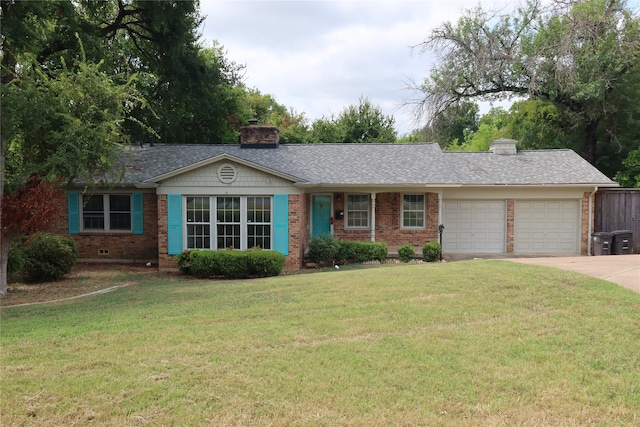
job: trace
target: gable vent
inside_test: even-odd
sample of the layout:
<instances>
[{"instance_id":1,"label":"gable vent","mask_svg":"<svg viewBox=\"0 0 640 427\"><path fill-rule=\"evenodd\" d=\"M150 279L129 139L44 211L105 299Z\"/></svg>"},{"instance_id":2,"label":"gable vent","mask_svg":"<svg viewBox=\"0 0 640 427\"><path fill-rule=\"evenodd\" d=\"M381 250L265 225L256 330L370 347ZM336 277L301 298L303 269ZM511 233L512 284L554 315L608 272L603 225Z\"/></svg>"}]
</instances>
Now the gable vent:
<instances>
[{"instance_id":1,"label":"gable vent","mask_svg":"<svg viewBox=\"0 0 640 427\"><path fill-rule=\"evenodd\" d=\"M233 165L229 164L222 164L218 169L217 173L220 181L225 184L231 184L236 180L237 176L237 170Z\"/></svg>"}]
</instances>

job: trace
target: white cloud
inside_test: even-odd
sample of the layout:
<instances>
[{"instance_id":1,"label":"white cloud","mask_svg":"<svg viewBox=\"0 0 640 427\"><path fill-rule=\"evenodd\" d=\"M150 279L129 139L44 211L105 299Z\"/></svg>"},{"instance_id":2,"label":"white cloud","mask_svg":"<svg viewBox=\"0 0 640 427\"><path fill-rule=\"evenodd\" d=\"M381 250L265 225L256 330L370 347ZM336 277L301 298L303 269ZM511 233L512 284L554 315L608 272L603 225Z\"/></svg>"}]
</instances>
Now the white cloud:
<instances>
[{"instance_id":1,"label":"white cloud","mask_svg":"<svg viewBox=\"0 0 640 427\"><path fill-rule=\"evenodd\" d=\"M412 97L405 89L409 78L418 81L427 75L432 65L431 58L412 51L411 46L417 45L437 26L447 21L455 21L463 8L474 8L478 0L424 1L214 1L201 0L201 13L207 16L202 28L203 41L217 40L225 49L230 60L246 65L246 84L274 96L278 102L305 114L311 120L338 113L347 106L358 103L359 97L366 97L386 114L395 116L398 131L402 134L411 131L413 116L408 108L398 108ZM485 7L498 8L509 0L486 2Z\"/></svg>"}]
</instances>

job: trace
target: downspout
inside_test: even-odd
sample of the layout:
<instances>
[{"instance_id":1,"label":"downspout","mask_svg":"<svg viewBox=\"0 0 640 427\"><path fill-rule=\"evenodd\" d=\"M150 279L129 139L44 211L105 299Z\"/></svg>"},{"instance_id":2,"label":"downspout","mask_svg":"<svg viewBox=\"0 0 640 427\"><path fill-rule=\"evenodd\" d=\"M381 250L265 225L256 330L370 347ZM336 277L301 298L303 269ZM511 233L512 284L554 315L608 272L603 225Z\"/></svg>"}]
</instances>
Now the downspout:
<instances>
[{"instance_id":1,"label":"downspout","mask_svg":"<svg viewBox=\"0 0 640 427\"><path fill-rule=\"evenodd\" d=\"M443 190L440 190L438 193L438 224L442 224L443 214L442 215L443 210L443 206L442 202L443 198Z\"/></svg>"},{"instance_id":2,"label":"downspout","mask_svg":"<svg viewBox=\"0 0 640 427\"><path fill-rule=\"evenodd\" d=\"M376 226L376 193L372 191L371 196L371 242L375 242L376 240L375 232Z\"/></svg>"},{"instance_id":3,"label":"downspout","mask_svg":"<svg viewBox=\"0 0 640 427\"><path fill-rule=\"evenodd\" d=\"M589 202L588 225L588 256L591 256L592 252L592 241L591 237L593 232L593 224L592 226L593 218L593 203L595 194L598 190L598 186L594 187L594 191L590 193L589 198Z\"/></svg>"}]
</instances>

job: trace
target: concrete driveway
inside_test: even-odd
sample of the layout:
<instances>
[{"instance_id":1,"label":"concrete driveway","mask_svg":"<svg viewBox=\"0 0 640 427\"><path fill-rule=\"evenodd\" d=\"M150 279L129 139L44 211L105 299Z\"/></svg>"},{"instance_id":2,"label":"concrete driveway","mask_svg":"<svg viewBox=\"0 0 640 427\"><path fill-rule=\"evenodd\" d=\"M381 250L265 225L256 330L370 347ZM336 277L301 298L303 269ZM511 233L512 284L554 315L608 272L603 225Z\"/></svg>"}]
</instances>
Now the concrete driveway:
<instances>
[{"instance_id":1,"label":"concrete driveway","mask_svg":"<svg viewBox=\"0 0 640 427\"><path fill-rule=\"evenodd\" d=\"M552 267L576 272L595 277L615 283L639 293L640 293L640 254L627 255L590 256L560 257L524 258L513 258L509 260L514 262Z\"/></svg>"}]
</instances>

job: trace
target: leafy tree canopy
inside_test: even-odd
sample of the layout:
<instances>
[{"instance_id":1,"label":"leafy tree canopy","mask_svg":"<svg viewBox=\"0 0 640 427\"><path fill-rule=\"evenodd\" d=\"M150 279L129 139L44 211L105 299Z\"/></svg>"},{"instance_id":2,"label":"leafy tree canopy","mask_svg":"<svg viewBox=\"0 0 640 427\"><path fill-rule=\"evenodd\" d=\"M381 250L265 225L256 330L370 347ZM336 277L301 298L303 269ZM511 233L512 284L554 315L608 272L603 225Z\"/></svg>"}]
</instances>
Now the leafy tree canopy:
<instances>
[{"instance_id":1,"label":"leafy tree canopy","mask_svg":"<svg viewBox=\"0 0 640 427\"><path fill-rule=\"evenodd\" d=\"M640 117L640 106L632 101L640 85L638 74L640 55L640 20L623 0L557 0L545 5L539 0L532 0L507 13L486 11L480 7L465 11L456 23L447 22L435 29L420 46L426 51L434 51L438 56L438 62L423 83L415 87L420 96L416 103L417 111L431 125L451 106L470 99L484 101L522 97L540 103L519 105L516 113L518 122L526 125L520 136L524 137L524 144L538 147L562 145L574 148L588 160L610 175L619 167L622 159L637 146L638 136L624 131ZM553 123L544 123L543 130L533 131L534 126L541 124L549 113ZM532 111L541 106L543 112ZM561 132L567 133L563 139L559 137Z\"/></svg>"},{"instance_id":2,"label":"leafy tree canopy","mask_svg":"<svg viewBox=\"0 0 640 427\"><path fill-rule=\"evenodd\" d=\"M380 107L372 105L368 98L360 97L358 105L351 105L342 110L336 117L317 119L312 126L312 142L319 143L393 143L397 141L397 133L395 129L395 120L392 116L388 116L383 113Z\"/></svg>"}]
</instances>

